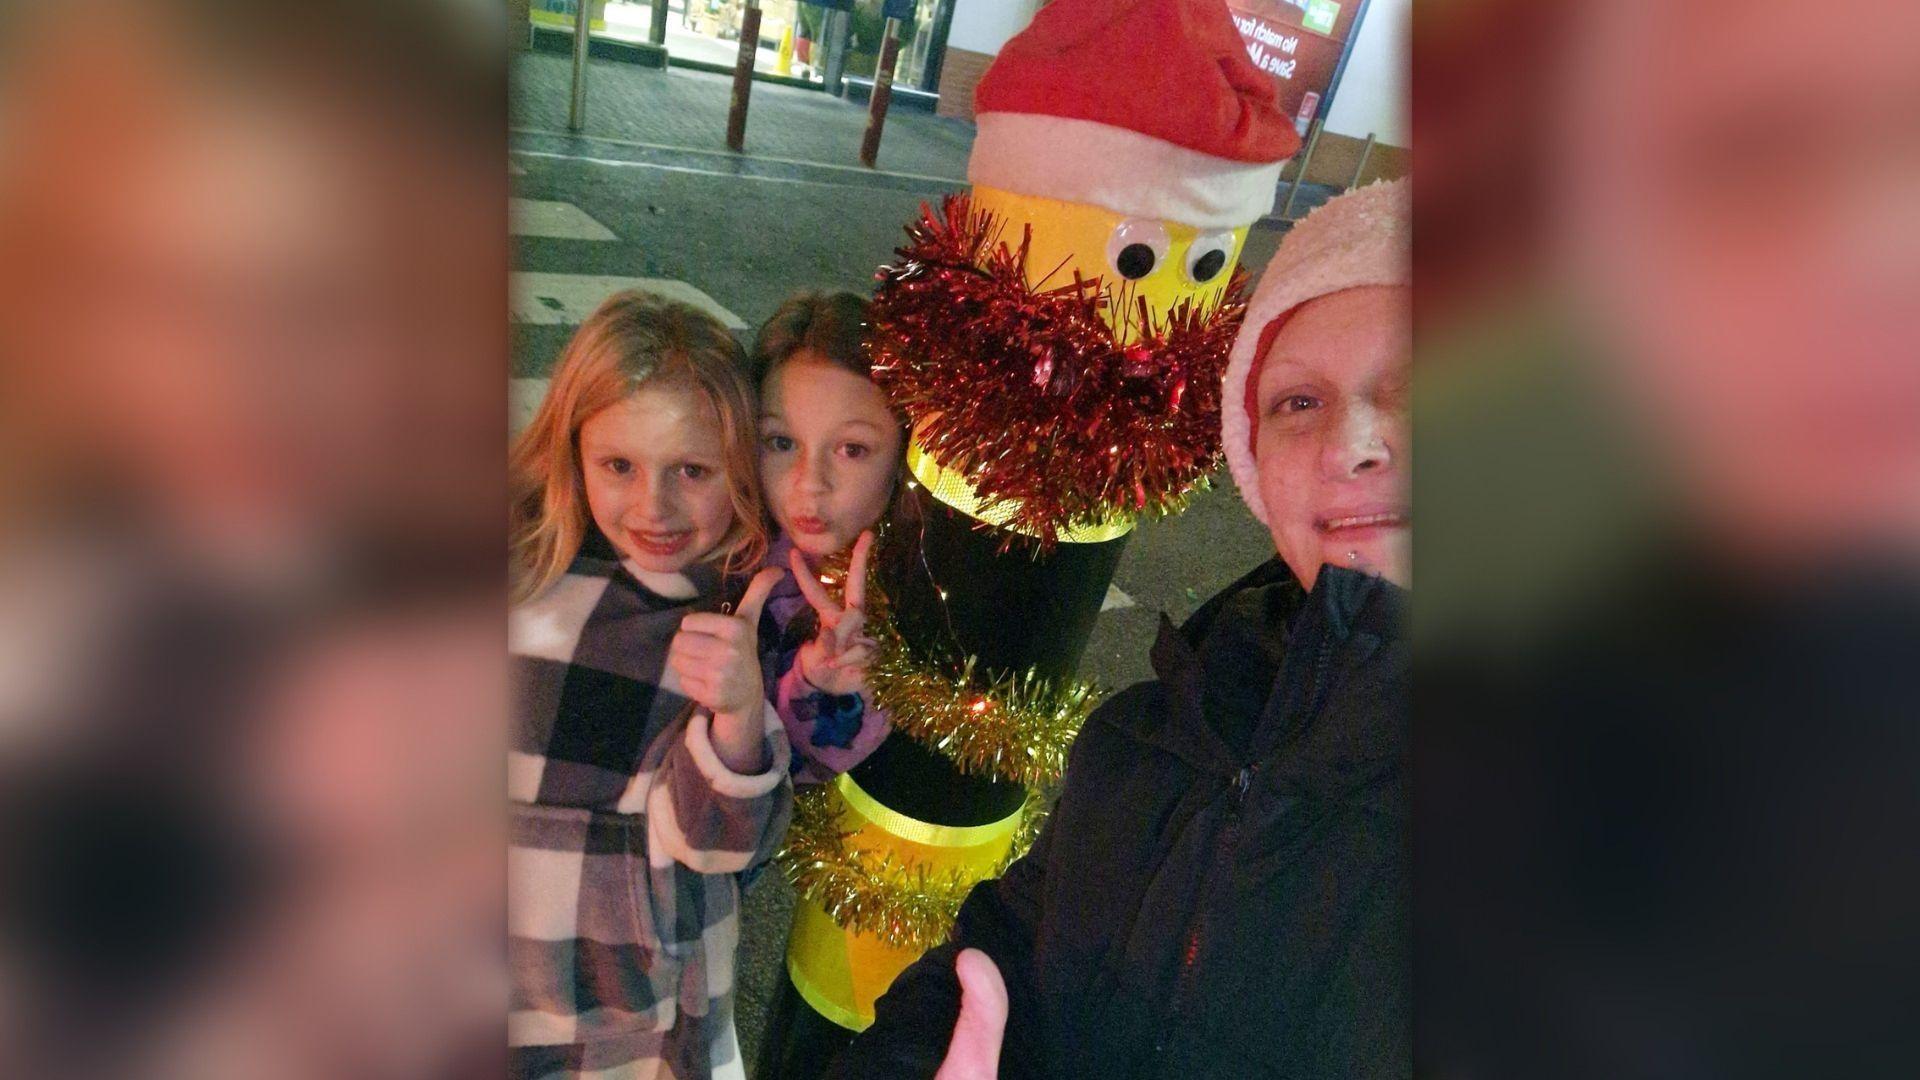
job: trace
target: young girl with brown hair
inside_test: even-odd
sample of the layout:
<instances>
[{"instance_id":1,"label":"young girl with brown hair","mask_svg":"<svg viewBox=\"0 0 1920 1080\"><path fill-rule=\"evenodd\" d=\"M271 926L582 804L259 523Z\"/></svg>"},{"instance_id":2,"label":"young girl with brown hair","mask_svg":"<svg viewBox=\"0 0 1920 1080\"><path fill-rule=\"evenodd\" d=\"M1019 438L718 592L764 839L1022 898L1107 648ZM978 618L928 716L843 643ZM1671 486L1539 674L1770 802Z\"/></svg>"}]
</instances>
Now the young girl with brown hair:
<instances>
[{"instance_id":1,"label":"young girl with brown hair","mask_svg":"<svg viewBox=\"0 0 1920 1080\"><path fill-rule=\"evenodd\" d=\"M860 763L889 733L885 714L873 706L864 678L874 643L863 635L866 567L876 528L887 527L890 552L905 551L915 512L906 487L905 422L870 378L866 350L868 301L853 293L801 293L789 298L760 331L753 353L754 375L760 394L760 476L769 510L778 530L767 564L790 568L794 580L779 584L767 607L779 632L763 655L773 698L796 753L796 781L821 782ZM836 602L820 584L821 563L850 552L845 596Z\"/></svg>"}]
</instances>

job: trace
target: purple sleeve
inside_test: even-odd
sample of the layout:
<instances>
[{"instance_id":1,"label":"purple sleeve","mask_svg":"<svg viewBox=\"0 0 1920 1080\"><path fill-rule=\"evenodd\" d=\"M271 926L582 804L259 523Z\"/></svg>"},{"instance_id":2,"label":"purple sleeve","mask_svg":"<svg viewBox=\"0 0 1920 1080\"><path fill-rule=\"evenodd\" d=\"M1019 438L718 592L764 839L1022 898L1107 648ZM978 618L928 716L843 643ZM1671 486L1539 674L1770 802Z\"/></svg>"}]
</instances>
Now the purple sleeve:
<instances>
[{"instance_id":1,"label":"purple sleeve","mask_svg":"<svg viewBox=\"0 0 1920 1080\"><path fill-rule=\"evenodd\" d=\"M857 729L848 732L836 730L825 700L831 697L814 689L801 676L798 662L793 662L778 679L772 699L794 753L796 765L795 781L802 783L823 782L854 767L877 748L891 729L887 715L863 696Z\"/></svg>"}]
</instances>

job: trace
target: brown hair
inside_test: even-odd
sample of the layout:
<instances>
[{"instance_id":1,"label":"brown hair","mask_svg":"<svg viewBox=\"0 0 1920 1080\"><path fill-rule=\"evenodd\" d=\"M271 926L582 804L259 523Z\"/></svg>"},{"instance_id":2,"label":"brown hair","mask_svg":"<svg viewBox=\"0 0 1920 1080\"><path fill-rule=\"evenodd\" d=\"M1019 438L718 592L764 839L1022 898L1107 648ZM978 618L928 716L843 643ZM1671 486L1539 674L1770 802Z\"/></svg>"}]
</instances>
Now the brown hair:
<instances>
[{"instance_id":1,"label":"brown hair","mask_svg":"<svg viewBox=\"0 0 1920 1080\"><path fill-rule=\"evenodd\" d=\"M803 291L788 297L760 329L751 354L751 369L754 386L763 392L767 381L784 363L803 351L866 379L872 379L870 351L870 304L866 297L852 292ZM917 528L920 521L919 508L908 486L908 472L903 458L896 463L894 492L881 523L881 533ZM895 407L893 413L901 428L903 454L911 433L907 416ZM906 547L906 537L898 537L896 543L881 546L899 549Z\"/></svg>"},{"instance_id":2,"label":"brown hair","mask_svg":"<svg viewBox=\"0 0 1920 1080\"><path fill-rule=\"evenodd\" d=\"M869 301L853 292L822 292L806 291L789 296L760 329L752 351L752 376L756 385L762 385L775 369L801 350L808 351L862 377L871 378L870 362L866 347L868 339Z\"/></svg>"},{"instance_id":3,"label":"brown hair","mask_svg":"<svg viewBox=\"0 0 1920 1080\"><path fill-rule=\"evenodd\" d=\"M532 421L514 444L510 458L510 506L511 600L517 604L538 595L565 571L581 547L590 523L577 442L585 420L647 386L675 386L693 391L710 403L721 426L725 482L734 513L733 525L707 559L731 575L759 565L769 542L757 476L757 421L741 349L724 326L696 307L628 290L608 298L579 328L561 356L546 396Z\"/></svg>"}]
</instances>

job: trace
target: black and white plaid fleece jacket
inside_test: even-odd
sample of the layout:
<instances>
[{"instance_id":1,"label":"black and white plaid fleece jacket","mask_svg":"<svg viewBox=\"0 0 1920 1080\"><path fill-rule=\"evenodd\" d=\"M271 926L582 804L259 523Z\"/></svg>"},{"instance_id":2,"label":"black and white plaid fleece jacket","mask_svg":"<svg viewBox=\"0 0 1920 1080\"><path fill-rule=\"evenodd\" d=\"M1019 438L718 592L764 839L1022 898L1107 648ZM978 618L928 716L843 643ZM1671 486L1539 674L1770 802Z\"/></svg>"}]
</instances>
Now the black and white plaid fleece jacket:
<instances>
[{"instance_id":1,"label":"black and white plaid fleece jacket","mask_svg":"<svg viewBox=\"0 0 1920 1080\"><path fill-rule=\"evenodd\" d=\"M677 676L664 668L668 647L686 613L718 609L728 589L709 569L664 576L622 564L603 538L595 537L559 582L509 615L515 698L508 773L511 812L509 955L514 983L508 1040L517 1047L554 1047L557 1073L686 1078L743 1075L732 1020L733 964L739 929L739 873L768 859L790 820L789 744L770 705L764 711L769 767L757 776L734 773L720 760L709 739L709 718L677 690Z\"/></svg>"}]
</instances>

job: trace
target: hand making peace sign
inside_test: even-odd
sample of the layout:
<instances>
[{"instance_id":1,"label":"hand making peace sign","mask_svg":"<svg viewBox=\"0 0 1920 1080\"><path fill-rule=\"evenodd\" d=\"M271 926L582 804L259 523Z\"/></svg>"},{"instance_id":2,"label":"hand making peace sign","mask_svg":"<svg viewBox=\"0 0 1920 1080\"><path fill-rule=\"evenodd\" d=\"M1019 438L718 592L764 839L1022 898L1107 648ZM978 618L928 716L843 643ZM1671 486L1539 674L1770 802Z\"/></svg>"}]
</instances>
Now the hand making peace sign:
<instances>
[{"instance_id":1,"label":"hand making peace sign","mask_svg":"<svg viewBox=\"0 0 1920 1080\"><path fill-rule=\"evenodd\" d=\"M796 662L801 678L816 689L833 694L866 693L865 672L877 649L876 641L863 633L866 614L864 609L869 558L874 539L872 531L863 531L853 546L844 592L845 604L835 603L797 549L789 557L795 581L819 617L820 629L814 638L801 647Z\"/></svg>"}]
</instances>

